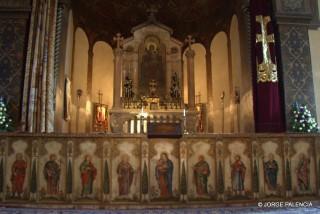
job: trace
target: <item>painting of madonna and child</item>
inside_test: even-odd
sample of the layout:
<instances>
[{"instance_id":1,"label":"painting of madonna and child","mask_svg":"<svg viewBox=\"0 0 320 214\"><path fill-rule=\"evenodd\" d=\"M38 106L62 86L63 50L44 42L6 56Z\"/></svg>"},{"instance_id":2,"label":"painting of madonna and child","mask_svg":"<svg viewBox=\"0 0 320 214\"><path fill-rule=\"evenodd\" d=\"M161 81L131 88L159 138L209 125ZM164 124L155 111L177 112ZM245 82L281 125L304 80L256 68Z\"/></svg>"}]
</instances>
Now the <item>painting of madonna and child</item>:
<instances>
[{"instance_id":1,"label":"painting of madonna and child","mask_svg":"<svg viewBox=\"0 0 320 214\"><path fill-rule=\"evenodd\" d=\"M163 142L162 144L158 143L154 144L154 151L155 155L151 158L150 163L150 181L151 189L150 193L151 200L155 200L159 201L164 200L164 201L169 200L179 200L179 169L178 165L179 161L175 154L176 148L175 150L176 145L169 143Z\"/></svg>"}]
</instances>

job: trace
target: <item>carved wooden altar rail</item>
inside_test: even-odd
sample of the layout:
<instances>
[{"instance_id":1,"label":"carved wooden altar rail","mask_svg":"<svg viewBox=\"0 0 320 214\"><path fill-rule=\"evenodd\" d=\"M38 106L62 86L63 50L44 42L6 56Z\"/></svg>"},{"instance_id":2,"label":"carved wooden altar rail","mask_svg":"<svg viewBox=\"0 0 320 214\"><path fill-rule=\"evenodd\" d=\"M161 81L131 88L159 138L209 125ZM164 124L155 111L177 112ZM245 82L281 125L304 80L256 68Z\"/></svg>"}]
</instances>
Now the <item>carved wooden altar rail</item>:
<instances>
[{"instance_id":1,"label":"carved wooden altar rail","mask_svg":"<svg viewBox=\"0 0 320 214\"><path fill-rule=\"evenodd\" d=\"M191 135L185 136L180 139L148 139L143 135L57 135L1 134L0 147L0 195L3 205L10 204L22 205L29 204L49 204L54 203L60 206L73 205L101 205L158 204L165 201L175 204L191 201L195 204L234 203L252 202L256 199L260 200L285 200L318 199L320 192L320 135L268 134L258 135L252 134L226 135Z\"/></svg>"}]
</instances>

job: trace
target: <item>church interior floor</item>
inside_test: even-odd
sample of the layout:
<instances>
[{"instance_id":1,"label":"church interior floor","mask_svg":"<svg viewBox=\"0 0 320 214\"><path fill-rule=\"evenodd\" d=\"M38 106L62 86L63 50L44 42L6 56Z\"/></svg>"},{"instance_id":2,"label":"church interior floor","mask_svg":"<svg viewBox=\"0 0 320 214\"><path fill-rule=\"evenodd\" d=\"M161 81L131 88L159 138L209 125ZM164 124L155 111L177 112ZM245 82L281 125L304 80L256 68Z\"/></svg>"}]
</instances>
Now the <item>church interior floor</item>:
<instances>
[{"instance_id":1,"label":"church interior floor","mask_svg":"<svg viewBox=\"0 0 320 214\"><path fill-rule=\"evenodd\" d=\"M102 210L84 209L59 209L49 208L45 209L29 208L0 208L0 214L79 214L141 214L221 214L225 214L238 213L242 214L255 213L260 214L264 213L269 214L297 214L295 213L320 214L320 205L307 208L283 208L279 209L275 208L270 208L266 209L255 206L243 207L228 207L206 208L172 208L166 209L162 208L156 209L106 209Z\"/></svg>"}]
</instances>

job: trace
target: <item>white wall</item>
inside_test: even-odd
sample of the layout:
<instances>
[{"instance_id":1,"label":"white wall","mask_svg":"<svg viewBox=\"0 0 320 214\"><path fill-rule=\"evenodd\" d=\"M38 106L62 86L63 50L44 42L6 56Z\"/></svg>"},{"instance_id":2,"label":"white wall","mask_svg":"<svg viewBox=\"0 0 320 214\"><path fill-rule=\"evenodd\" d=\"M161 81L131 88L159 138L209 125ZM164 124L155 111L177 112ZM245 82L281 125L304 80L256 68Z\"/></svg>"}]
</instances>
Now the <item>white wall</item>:
<instances>
[{"instance_id":1,"label":"white wall","mask_svg":"<svg viewBox=\"0 0 320 214\"><path fill-rule=\"evenodd\" d=\"M71 132L76 132L76 123L77 101L77 89L81 89L83 92L79 105L80 105L79 122L79 132L85 132L86 116L86 104L87 82L88 56L89 45L87 37L85 33L81 28L77 28L75 34L74 58L73 62L72 87L72 97L73 103L71 119Z\"/></svg>"},{"instance_id":2,"label":"white wall","mask_svg":"<svg viewBox=\"0 0 320 214\"><path fill-rule=\"evenodd\" d=\"M229 103L230 105L230 83L228 54L227 35L223 32L219 32L214 38L211 44L211 49L210 47L212 58L212 79L213 87L212 85L213 91L212 90L213 98L213 103L211 109L209 110L209 114L213 114L213 120L208 123L213 122L214 128L214 133L222 133L222 116L223 114L220 96L224 90L225 95L224 104L224 132L227 133L231 131L231 126L230 128L231 123L230 108Z\"/></svg>"},{"instance_id":3,"label":"white wall","mask_svg":"<svg viewBox=\"0 0 320 214\"><path fill-rule=\"evenodd\" d=\"M99 42L95 43L93 51L94 52L93 61L93 71L92 94L92 102L98 103L99 102L98 98L98 94L99 90L103 93L102 103L108 105L108 109L112 108L113 102L113 84L114 62L114 58L113 51L110 45L105 42Z\"/></svg>"}]
</instances>

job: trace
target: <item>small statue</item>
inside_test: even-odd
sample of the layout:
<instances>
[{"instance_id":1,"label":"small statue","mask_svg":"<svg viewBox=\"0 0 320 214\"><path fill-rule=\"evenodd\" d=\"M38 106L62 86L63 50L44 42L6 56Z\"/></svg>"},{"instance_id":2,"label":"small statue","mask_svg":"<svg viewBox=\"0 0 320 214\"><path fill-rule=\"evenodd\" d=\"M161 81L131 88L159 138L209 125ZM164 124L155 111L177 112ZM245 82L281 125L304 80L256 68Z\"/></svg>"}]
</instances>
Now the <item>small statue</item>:
<instances>
[{"instance_id":1,"label":"small statue","mask_svg":"<svg viewBox=\"0 0 320 214\"><path fill-rule=\"evenodd\" d=\"M177 100L180 99L180 90L178 76L176 72L175 72L173 76L172 75L171 86L170 91L170 95L173 100Z\"/></svg>"},{"instance_id":2,"label":"small statue","mask_svg":"<svg viewBox=\"0 0 320 214\"><path fill-rule=\"evenodd\" d=\"M134 95L133 88L133 83L131 79L127 76L125 78L124 87L125 91L124 89L125 93L124 91L124 97L128 99L132 99Z\"/></svg>"}]
</instances>

